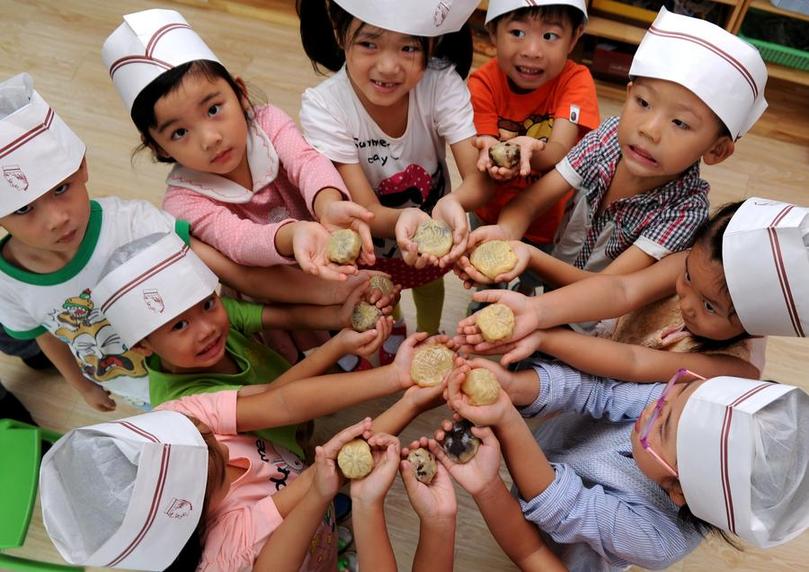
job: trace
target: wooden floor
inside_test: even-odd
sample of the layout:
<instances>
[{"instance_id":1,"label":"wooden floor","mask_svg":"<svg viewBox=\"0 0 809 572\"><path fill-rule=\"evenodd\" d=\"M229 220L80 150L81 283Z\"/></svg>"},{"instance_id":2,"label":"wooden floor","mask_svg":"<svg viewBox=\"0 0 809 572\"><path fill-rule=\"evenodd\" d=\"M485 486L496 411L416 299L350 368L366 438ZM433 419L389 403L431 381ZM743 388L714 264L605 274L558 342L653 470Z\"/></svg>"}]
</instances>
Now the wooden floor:
<instances>
[{"instance_id":1,"label":"wooden floor","mask_svg":"<svg viewBox=\"0 0 809 572\"><path fill-rule=\"evenodd\" d=\"M139 139L113 88L99 56L103 39L118 25L122 14L159 5L151 2L130 0L80 0L28 1L0 0L0 78L27 71L33 75L35 87L87 144L92 196L118 195L127 198L143 198L159 204L167 167L152 163L146 155L130 156ZM251 87L260 88L271 102L297 117L302 89L319 83L300 47L292 0L187 0L178 8L233 73L243 76ZM736 153L726 162L702 171L713 187L712 203L758 195L809 205L809 92L775 83L766 95L774 104L757 127L738 144ZM62 431L73 427L136 412L121 405L115 414L105 415L93 411L55 375L40 375L13 358L0 357L0 379L27 405L40 424ZM718 542L707 542L688 558L671 569L680 571L739 570L793 571L807 568L806 557L809 552L809 534L768 553L750 549L740 553ZM470 498L459 489L460 504L456 569L470 572L514 569L493 541ZM798 340L770 339L765 377L809 388L807 377L807 342ZM387 499L388 522L401 571L410 569L417 533L417 521L398 481ZM374 414L390 403L391 399L336 414L318 422L318 435L325 437L366 414ZM469 296L451 276L441 327L451 332L463 314ZM23 554L58 561L58 555L44 534L38 509ZM420 418L403 433L404 440L430 432L445 413L438 410ZM618 113L623 90L599 85L602 115ZM405 299L407 317L414 324L411 300Z\"/></svg>"}]
</instances>

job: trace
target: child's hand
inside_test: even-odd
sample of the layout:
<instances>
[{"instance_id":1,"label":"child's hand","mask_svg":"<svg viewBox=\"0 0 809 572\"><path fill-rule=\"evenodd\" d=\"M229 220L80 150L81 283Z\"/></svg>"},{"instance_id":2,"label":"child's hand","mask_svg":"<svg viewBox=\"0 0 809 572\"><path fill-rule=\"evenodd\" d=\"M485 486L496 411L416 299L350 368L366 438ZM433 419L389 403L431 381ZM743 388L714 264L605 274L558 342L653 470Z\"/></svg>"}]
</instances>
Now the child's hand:
<instances>
[{"instance_id":1,"label":"child's hand","mask_svg":"<svg viewBox=\"0 0 809 572\"><path fill-rule=\"evenodd\" d=\"M413 237L421 223L430 219L428 214L416 208L411 207L402 210L397 220L395 228L395 236L403 258L406 264L420 270L429 264L429 257L419 256L417 244L413 241Z\"/></svg>"},{"instance_id":2,"label":"child's hand","mask_svg":"<svg viewBox=\"0 0 809 572\"><path fill-rule=\"evenodd\" d=\"M318 223L306 221L296 221L293 237L293 251L295 258L303 271L332 280L346 280L347 276L357 273L356 265L338 265L328 260L327 251L330 234L326 228Z\"/></svg>"},{"instance_id":3,"label":"child's hand","mask_svg":"<svg viewBox=\"0 0 809 572\"><path fill-rule=\"evenodd\" d=\"M438 259L438 265L442 268L450 266L466 251L469 234L469 226L467 214L454 193L449 193L440 199L433 209L432 214L434 219L443 221L451 228L453 236L453 244L451 250L445 255Z\"/></svg>"},{"instance_id":4,"label":"child's hand","mask_svg":"<svg viewBox=\"0 0 809 572\"><path fill-rule=\"evenodd\" d=\"M478 160L476 165L478 170L481 172L488 172L492 164L489 155L489 149L500 141L496 137L485 135L474 138L473 143L475 147L480 150Z\"/></svg>"},{"instance_id":5,"label":"child's hand","mask_svg":"<svg viewBox=\"0 0 809 572\"><path fill-rule=\"evenodd\" d=\"M509 180L518 175L523 176L528 176L531 172L531 158L534 153L541 152L545 147L545 143L539 140L529 136L519 136L508 140L509 143L518 145L520 149L520 165L517 167L510 168L499 167L491 165L488 170L490 176L494 179L500 181L504 181Z\"/></svg>"},{"instance_id":6,"label":"child's hand","mask_svg":"<svg viewBox=\"0 0 809 572\"><path fill-rule=\"evenodd\" d=\"M345 328L335 335L341 348L341 355L349 354L362 356L367 358L375 354L384 341L388 338L392 330L393 324L393 320L391 316L382 316L377 321L375 328L364 332L357 332L350 328Z\"/></svg>"},{"instance_id":7,"label":"child's hand","mask_svg":"<svg viewBox=\"0 0 809 572\"><path fill-rule=\"evenodd\" d=\"M394 284L394 290L388 294L383 294L378 288L372 287L369 290L366 299L369 303L375 305L386 314L392 313L393 309L399 301L402 288L400 284ZM361 270L361 274L365 273L369 278L374 275L384 276L390 279L389 275L379 271Z\"/></svg>"},{"instance_id":8,"label":"child's hand","mask_svg":"<svg viewBox=\"0 0 809 572\"><path fill-rule=\"evenodd\" d=\"M507 306L512 310L515 320L514 330L509 340L504 340L500 345L507 341L515 341L527 336L537 330L539 325L536 313L530 302L530 298L516 292L508 290L485 290L473 293L473 299L480 302L501 303ZM493 344L487 346L477 325L478 311L462 320L458 324L457 333L465 337L465 344L474 346L475 352L491 348Z\"/></svg>"},{"instance_id":9,"label":"child's hand","mask_svg":"<svg viewBox=\"0 0 809 572\"><path fill-rule=\"evenodd\" d=\"M512 414L516 414L516 410L513 405L509 396L505 391L500 391L496 402L490 405L476 406L470 404L468 398L461 390L461 386L470 368L466 365L455 370L451 373L447 382L447 404L454 412L478 426L497 426L501 424Z\"/></svg>"},{"instance_id":10,"label":"child's hand","mask_svg":"<svg viewBox=\"0 0 809 572\"><path fill-rule=\"evenodd\" d=\"M459 484L468 492L474 496L482 491L493 481L499 478L500 454L500 444L489 427L471 427L472 433L482 441L474 457L465 464L456 463L449 458L440 444L435 439L430 439L428 445L429 449L440 463ZM442 430L436 433L443 438L443 433L451 428L452 422L445 420L442 425Z\"/></svg>"},{"instance_id":11,"label":"child's hand","mask_svg":"<svg viewBox=\"0 0 809 572\"><path fill-rule=\"evenodd\" d=\"M428 448L428 440L423 436L420 441L414 441L409 447L402 450L403 459L399 465L400 474L410 501L415 511L422 521L431 521L455 517L457 513L457 503L453 486L446 469L441 464L437 464L434 478L428 486L417 479L412 465L407 459L409 452L419 447Z\"/></svg>"},{"instance_id":12,"label":"child's hand","mask_svg":"<svg viewBox=\"0 0 809 572\"><path fill-rule=\"evenodd\" d=\"M400 456L400 443L398 438L384 433L375 433L367 439L374 459L374 466L370 474L361 479L355 479L350 482L351 497L355 502L359 501L368 505L382 503L395 478Z\"/></svg>"},{"instance_id":13,"label":"child's hand","mask_svg":"<svg viewBox=\"0 0 809 572\"><path fill-rule=\"evenodd\" d=\"M401 398L402 401L407 401L413 410L422 413L439 406L445 404L444 393L446 389L446 381L434 386L426 387L422 387L418 385L413 385L406 390Z\"/></svg>"},{"instance_id":14,"label":"child's hand","mask_svg":"<svg viewBox=\"0 0 809 572\"><path fill-rule=\"evenodd\" d=\"M373 213L355 202L348 200L330 202L326 207L320 219L321 224L331 232L343 228L349 228L355 230L360 236L362 243L362 248L359 261L369 266L374 264L375 260L374 249L370 229L368 224L373 217Z\"/></svg>"},{"instance_id":15,"label":"child's hand","mask_svg":"<svg viewBox=\"0 0 809 572\"><path fill-rule=\"evenodd\" d=\"M116 409L116 402L110 397L111 393L98 384L89 382L79 390L86 403L95 409L104 412L112 411Z\"/></svg>"},{"instance_id":16,"label":"child's hand","mask_svg":"<svg viewBox=\"0 0 809 572\"><path fill-rule=\"evenodd\" d=\"M322 498L332 498L337 492L341 485L343 478L336 465L336 459L341 447L353 439L362 436L366 438L371 438L371 418L367 417L361 421L341 431L323 445L315 448L314 476L310 491L320 494Z\"/></svg>"},{"instance_id":17,"label":"child's hand","mask_svg":"<svg viewBox=\"0 0 809 572\"><path fill-rule=\"evenodd\" d=\"M393 362L391 364L396 372L397 377L402 388L408 388L413 385L410 373L414 351L414 347L426 339L429 335L425 332L415 332L406 338L399 347Z\"/></svg>"}]
</instances>

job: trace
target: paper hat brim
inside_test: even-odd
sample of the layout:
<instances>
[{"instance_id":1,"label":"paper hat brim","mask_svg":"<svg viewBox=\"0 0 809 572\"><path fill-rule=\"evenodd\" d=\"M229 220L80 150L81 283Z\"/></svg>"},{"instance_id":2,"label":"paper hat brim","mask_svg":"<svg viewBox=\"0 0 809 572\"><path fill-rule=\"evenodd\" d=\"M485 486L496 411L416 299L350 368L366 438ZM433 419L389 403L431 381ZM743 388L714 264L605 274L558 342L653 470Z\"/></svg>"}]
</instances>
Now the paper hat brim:
<instances>
[{"instance_id":1,"label":"paper hat brim","mask_svg":"<svg viewBox=\"0 0 809 572\"><path fill-rule=\"evenodd\" d=\"M710 22L669 12L663 7L642 40L635 54L629 73L630 77L647 77L671 81L687 88L703 101L724 123L734 140L745 134L759 118L767 107L764 92L767 76L766 67L758 51L748 43Z\"/></svg>"},{"instance_id":2,"label":"paper hat brim","mask_svg":"<svg viewBox=\"0 0 809 572\"><path fill-rule=\"evenodd\" d=\"M792 532L781 538L772 538L770 532L763 527L754 513L752 503L752 483L753 465L756 461L756 444L758 436L755 417L759 411L793 391L800 391L797 387L768 382L730 377L717 377L704 382L689 398L679 420L677 434L677 458L679 479L688 507L694 515L759 547L768 547L788 541L809 526L809 513L803 508L796 508L807 514Z\"/></svg>"},{"instance_id":3,"label":"paper hat brim","mask_svg":"<svg viewBox=\"0 0 809 572\"><path fill-rule=\"evenodd\" d=\"M573 7L583 13L585 22L588 18L586 4L586 0L489 0L485 21L485 24L489 24L494 19L504 14L515 11L519 9L543 6L557 6L561 5Z\"/></svg>"},{"instance_id":4,"label":"paper hat brim","mask_svg":"<svg viewBox=\"0 0 809 572\"><path fill-rule=\"evenodd\" d=\"M736 312L745 330L752 335L776 335L805 337L809 331L809 232L809 209L757 197L745 200L731 219L723 236L723 265L729 292Z\"/></svg>"},{"instance_id":5,"label":"paper hat brim","mask_svg":"<svg viewBox=\"0 0 809 572\"><path fill-rule=\"evenodd\" d=\"M187 416L171 411L160 411L116 421L75 429L58 440L44 457L40 473L40 492L44 523L48 533L62 557L72 564L145 570L163 570L175 559L201 519L207 479L208 448L200 433ZM66 474L57 463L63 447L71 447L76 440L88 440L100 438L115 439L133 458L137 454L137 474L123 522L98 549L88 554L78 530L82 530L82 523L75 520L75 513L71 506L71 479L82 476Z\"/></svg>"},{"instance_id":6,"label":"paper hat brim","mask_svg":"<svg viewBox=\"0 0 809 572\"><path fill-rule=\"evenodd\" d=\"M129 348L189 308L212 294L218 283L217 277L175 233L170 233L153 244L147 247L103 278L92 292L94 300L114 329Z\"/></svg>"},{"instance_id":7,"label":"paper hat brim","mask_svg":"<svg viewBox=\"0 0 809 572\"><path fill-rule=\"evenodd\" d=\"M199 60L219 61L213 52L188 24L181 14L173 10L151 9L125 15L123 23L105 40L102 49L102 59L119 94L130 114L135 100L142 90L166 71L188 62Z\"/></svg>"},{"instance_id":8,"label":"paper hat brim","mask_svg":"<svg viewBox=\"0 0 809 572\"><path fill-rule=\"evenodd\" d=\"M347 12L359 20L382 29L415 36L432 37L459 31L477 7L479 0L411 0L404 2L397 0L332 0Z\"/></svg>"},{"instance_id":9,"label":"paper hat brim","mask_svg":"<svg viewBox=\"0 0 809 572\"><path fill-rule=\"evenodd\" d=\"M32 90L30 102L13 113L0 120L0 170L3 176L0 180L0 216L6 216L29 204L78 171L87 149L82 141L36 91Z\"/></svg>"}]
</instances>

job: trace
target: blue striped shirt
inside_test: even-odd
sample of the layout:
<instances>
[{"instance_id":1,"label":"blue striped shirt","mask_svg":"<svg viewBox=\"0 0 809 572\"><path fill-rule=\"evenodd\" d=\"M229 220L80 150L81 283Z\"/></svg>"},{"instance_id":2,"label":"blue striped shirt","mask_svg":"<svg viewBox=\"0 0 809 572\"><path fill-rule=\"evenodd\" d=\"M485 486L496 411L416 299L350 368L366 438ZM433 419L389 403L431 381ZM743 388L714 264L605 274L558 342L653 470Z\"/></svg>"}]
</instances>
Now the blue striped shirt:
<instances>
[{"instance_id":1,"label":"blue striped shirt","mask_svg":"<svg viewBox=\"0 0 809 572\"><path fill-rule=\"evenodd\" d=\"M664 568L681 559L700 543L702 537L689 525L678 522L678 508L659 485L644 475L634 461L630 436L633 424L647 405L658 399L665 385L627 383L591 376L556 362L527 361L522 367L533 367L539 376L540 392L536 401L522 411L524 416L562 412L541 425L534 435L557 473L554 482L538 496L520 502L524 515L560 545L558 550L571 570L605 570L620 569L632 564L652 569Z\"/></svg>"}]
</instances>

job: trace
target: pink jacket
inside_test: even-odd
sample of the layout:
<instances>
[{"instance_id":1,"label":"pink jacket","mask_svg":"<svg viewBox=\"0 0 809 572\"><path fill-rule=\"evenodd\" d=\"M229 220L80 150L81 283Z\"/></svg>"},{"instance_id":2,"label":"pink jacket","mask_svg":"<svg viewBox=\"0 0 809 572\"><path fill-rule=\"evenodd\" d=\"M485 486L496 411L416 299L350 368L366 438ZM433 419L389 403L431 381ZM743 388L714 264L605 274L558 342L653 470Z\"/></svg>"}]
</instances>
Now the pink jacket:
<instances>
[{"instance_id":1,"label":"pink jacket","mask_svg":"<svg viewBox=\"0 0 809 572\"><path fill-rule=\"evenodd\" d=\"M253 189L246 189L218 175L193 171L177 164L167 178L168 188L163 200L163 209L191 224L192 234L220 251L235 262L252 266L267 266L295 263L277 252L274 235L282 225L295 220L314 220L314 200L319 191L326 187L333 187L350 197L341 178L331 162L307 143L290 117L279 108L268 105L257 109L248 136L248 160L253 178Z\"/></svg>"}]
</instances>

